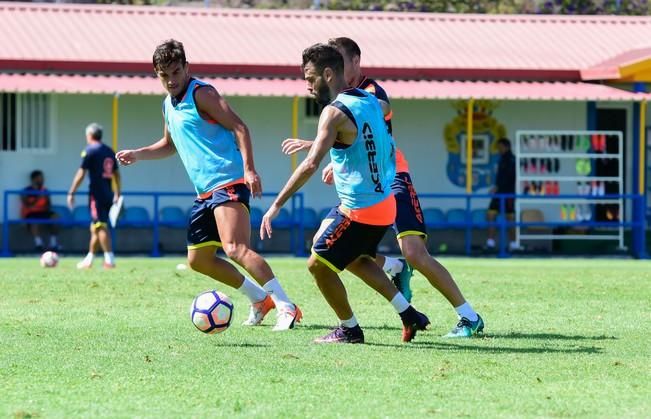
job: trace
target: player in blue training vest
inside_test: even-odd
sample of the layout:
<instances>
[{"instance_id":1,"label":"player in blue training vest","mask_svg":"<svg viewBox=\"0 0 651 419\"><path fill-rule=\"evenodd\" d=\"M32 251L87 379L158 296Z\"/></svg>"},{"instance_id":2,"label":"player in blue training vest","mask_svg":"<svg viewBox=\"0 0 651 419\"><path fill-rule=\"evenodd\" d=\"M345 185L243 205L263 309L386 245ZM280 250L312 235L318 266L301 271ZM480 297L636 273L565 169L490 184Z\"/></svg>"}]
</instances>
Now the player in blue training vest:
<instances>
[{"instance_id":1,"label":"player in blue training vest","mask_svg":"<svg viewBox=\"0 0 651 419\"><path fill-rule=\"evenodd\" d=\"M182 43L170 39L158 46L153 55L154 70L168 93L163 105L163 138L151 145L134 150L123 150L117 153L118 162L126 166L141 160L159 159L178 153L198 196L192 208L188 229L188 261L191 268L239 290L251 300L250 314L244 325L259 325L267 313L274 307L278 309L277 322L273 329L277 331L292 329L302 316L300 309L290 301L266 261L250 248L249 196L259 197L262 192L261 181L255 169L250 135L247 127L212 86L190 77L189 68ZM215 249L222 247L227 256L245 269L258 283L241 274L231 263L215 256Z\"/></svg>"},{"instance_id":2,"label":"player in blue training vest","mask_svg":"<svg viewBox=\"0 0 651 419\"><path fill-rule=\"evenodd\" d=\"M74 205L74 195L84 178L87 171L90 179L89 188L89 210L91 218L89 251L84 259L76 265L78 269L87 269L92 267L95 252L99 244L104 253L103 267L109 269L115 267L115 263L110 235L108 231L108 222L110 206L119 198L121 182L114 151L102 142L103 129L99 124L91 123L86 129L86 135L87 147L81 152L82 159L81 166L76 173L68 193L67 200L68 206L72 209ZM113 183L116 189L114 194Z\"/></svg>"},{"instance_id":3,"label":"player in blue training vest","mask_svg":"<svg viewBox=\"0 0 651 419\"><path fill-rule=\"evenodd\" d=\"M441 293L455 310L459 318L457 324L445 337L464 338L471 337L483 332L485 322L465 298L449 271L440 263L430 255L426 247L427 231L417 192L412 182L408 163L400 149L396 148L396 175L391 185L396 201L396 218L393 226L404 258L400 259L377 254L375 262L391 275L394 283L410 302L412 295L410 281L414 268L427 278L431 285ZM329 39L328 44L336 48L344 57L344 76L348 85L371 93L381 102L389 103L389 97L382 87L374 80L363 75L360 65L361 51L356 42L346 36ZM292 154L302 150L309 150L313 141L291 138L282 142L283 153ZM327 183L331 183L332 169L330 164L323 171L322 179ZM392 134L392 111L384 117L388 130Z\"/></svg>"},{"instance_id":4,"label":"player in blue training vest","mask_svg":"<svg viewBox=\"0 0 651 419\"><path fill-rule=\"evenodd\" d=\"M430 322L426 316L415 310L374 262L378 244L395 218L396 204L390 187L395 174L395 145L384 123L384 115L390 111L389 107L383 107L373 95L355 88L348 89L343 73L344 65L342 56L335 48L322 44L317 44L303 51L303 72L310 92L320 104L326 105L321 114L316 138L306 158L296 169L263 218L260 233L261 239L272 234L271 223L287 200L305 184L318 168L325 155L329 153L333 162L334 182L341 204L331 210L316 234L308 267L323 295L340 320L340 325L327 335L315 340L316 343L364 343L364 335L349 304L346 291L338 273L346 268L391 302L403 321L403 341L411 341L419 330L424 330Z\"/></svg>"}]
</instances>

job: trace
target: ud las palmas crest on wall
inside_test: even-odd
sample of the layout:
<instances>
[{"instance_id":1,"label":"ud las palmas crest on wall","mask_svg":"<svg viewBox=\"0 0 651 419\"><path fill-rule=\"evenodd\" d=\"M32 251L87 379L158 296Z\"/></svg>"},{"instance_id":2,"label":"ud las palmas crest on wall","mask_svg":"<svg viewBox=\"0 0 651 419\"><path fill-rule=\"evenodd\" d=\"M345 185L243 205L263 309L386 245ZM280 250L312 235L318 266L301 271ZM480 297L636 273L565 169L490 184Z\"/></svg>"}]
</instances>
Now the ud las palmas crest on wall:
<instances>
[{"instance_id":1,"label":"ud las palmas crest on wall","mask_svg":"<svg viewBox=\"0 0 651 419\"><path fill-rule=\"evenodd\" d=\"M493 185L496 167L499 157L497 146L497 140L506 137L506 128L493 117L493 112L499 105L497 101L481 100L475 100L473 114L473 159L472 174L473 178L472 187L473 191ZM444 127L444 137L446 148L448 153L447 174L451 183L460 187L466 188L466 167L467 101L456 101L452 104L456 112L456 117Z\"/></svg>"}]
</instances>

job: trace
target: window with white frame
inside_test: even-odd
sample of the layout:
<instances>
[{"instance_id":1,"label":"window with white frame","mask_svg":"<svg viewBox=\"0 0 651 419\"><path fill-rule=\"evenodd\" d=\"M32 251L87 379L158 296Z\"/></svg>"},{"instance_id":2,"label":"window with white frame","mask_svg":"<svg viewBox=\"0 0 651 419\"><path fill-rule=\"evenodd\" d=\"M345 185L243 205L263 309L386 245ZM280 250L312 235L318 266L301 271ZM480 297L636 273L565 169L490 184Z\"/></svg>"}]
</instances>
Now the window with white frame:
<instances>
[{"instance_id":1,"label":"window with white frame","mask_svg":"<svg viewBox=\"0 0 651 419\"><path fill-rule=\"evenodd\" d=\"M52 149L51 128L51 117L52 109L50 96L46 94L30 94L0 93L0 151L4 152L25 151L48 151Z\"/></svg>"}]
</instances>

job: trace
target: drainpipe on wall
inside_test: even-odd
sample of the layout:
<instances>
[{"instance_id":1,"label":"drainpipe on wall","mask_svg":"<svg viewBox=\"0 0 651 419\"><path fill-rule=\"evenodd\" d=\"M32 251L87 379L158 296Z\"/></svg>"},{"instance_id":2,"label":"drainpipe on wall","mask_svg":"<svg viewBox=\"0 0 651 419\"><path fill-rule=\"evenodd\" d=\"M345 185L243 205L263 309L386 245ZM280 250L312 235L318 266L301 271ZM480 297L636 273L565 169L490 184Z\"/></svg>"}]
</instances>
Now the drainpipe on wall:
<instances>
[{"instance_id":1,"label":"drainpipe on wall","mask_svg":"<svg viewBox=\"0 0 651 419\"><path fill-rule=\"evenodd\" d=\"M646 99L639 103L634 103L633 108L633 193L636 197L633 204L633 221L638 223L638 226L633 228L633 253L636 258L644 259L648 258L646 247L646 188L645 183L646 161L646 143L645 139L646 125ZM636 82L633 87L634 92L638 93L642 93L646 92L646 88L645 83Z\"/></svg>"},{"instance_id":2,"label":"drainpipe on wall","mask_svg":"<svg viewBox=\"0 0 651 419\"><path fill-rule=\"evenodd\" d=\"M470 98L467 104L467 116L466 139L466 193L468 194L472 193L472 187L473 181L472 176L473 162L472 164L473 148L473 121L474 99Z\"/></svg>"},{"instance_id":3,"label":"drainpipe on wall","mask_svg":"<svg viewBox=\"0 0 651 419\"><path fill-rule=\"evenodd\" d=\"M474 98L470 98L467 105L467 115L466 138L466 192L469 196L472 192L473 180L473 127ZM471 202L468 196L465 203L466 212L465 217L466 224L465 233L465 249L466 255L470 255L471 251L471 240L472 232L469 224L471 221ZM503 246L501 242L499 246Z\"/></svg>"},{"instance_id":4,"label":"drainpipe on wall","mask_svg":"<svg viewBox=\"0 0 651 419\"><path fill-rule=\"evenodd\" d=\"M119 94L115 93L113 97L112 108L112 146L113 150L117 152L118 142L118 116Z\"/></svg>"},{"instance_id":5,"label":"drainpipe on wall","mask_svg":"<svg viewBox=\"0 0 651 419\"><path fill-rule=\"evenodd\" d=\"M118 122L119 100L119 93L116 92L113 96L112 105L112 148L114 152L118 152ZM116 245L115 227L110 229L111 241L115 252ZM114 177L112 180L112 187L114 191L118 189ZM155 248L158 249L158 239L156 236L155 241ZM153 218L157 219L159 214L155 213Z\"/></svg>"},{"instance_id":6,"label":"drainpipe on wall","mask_svg":"<svg viewBox=\"0 0 651 419\"><path fill-rule=\"evenodd\" d=\"M294 95L292 105L292 138L298 138L298 113L299 97ZM292 173L296 169L297 165L297 154L295 153L291 155L291 165Z\"/></svg>"}]
</instances>

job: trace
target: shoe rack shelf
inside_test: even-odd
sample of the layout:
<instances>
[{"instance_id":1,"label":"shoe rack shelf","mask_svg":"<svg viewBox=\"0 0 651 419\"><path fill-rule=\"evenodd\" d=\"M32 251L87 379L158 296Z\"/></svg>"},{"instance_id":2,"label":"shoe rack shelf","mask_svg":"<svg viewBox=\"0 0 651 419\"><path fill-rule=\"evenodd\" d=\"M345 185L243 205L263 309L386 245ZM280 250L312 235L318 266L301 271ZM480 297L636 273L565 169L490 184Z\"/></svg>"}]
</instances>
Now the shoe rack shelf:
<instances>
[{"instance_id":1,"label":"shoe rack shelf","mask_svg":"<svg viewBox=\"0 0 651 419\"><path fill-rule=\"evenodd\" d=\"M516 194L524 197L515 200L516 220L521 220L521 213L528 209L537 209L543 212L545 221L574 228L586 227L586 234L558 234L543 232L541 234L525 233L520 226L516 226L516 241L519 247L521 240L547 240L562 239L585 240L619 240L619 248L624 248L624 230L622 226L616 227L609 231L593 232L589 230L596 214L596 205L603 204L607 205L605 212L607 220L613 222L621 222L624 214L624 203L622 198L605 198L607 185L609 195L622 195L624 190L623 179L623 142L622 133L617 131L572 131L525 130L517 132L514 152L516 160ZM603 176L595 175L597 164L605 161L616 169L617 175Z\"/></svg>"}]
</instances>

